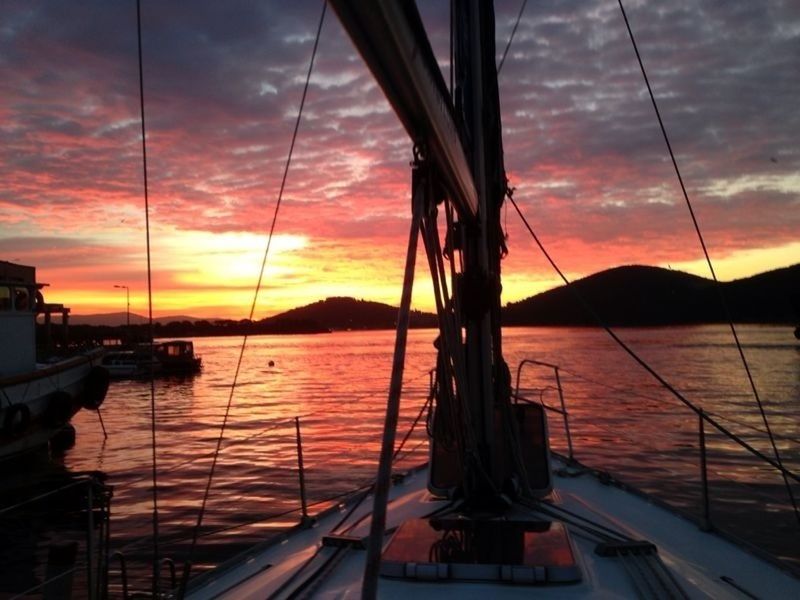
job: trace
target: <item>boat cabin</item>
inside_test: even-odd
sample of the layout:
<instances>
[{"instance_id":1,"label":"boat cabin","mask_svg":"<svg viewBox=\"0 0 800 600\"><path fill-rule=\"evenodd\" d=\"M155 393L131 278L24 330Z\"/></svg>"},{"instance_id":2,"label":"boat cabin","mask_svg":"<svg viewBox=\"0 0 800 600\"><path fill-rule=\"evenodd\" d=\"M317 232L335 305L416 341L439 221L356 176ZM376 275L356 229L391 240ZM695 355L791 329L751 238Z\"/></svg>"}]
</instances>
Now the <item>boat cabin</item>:
<instances>
[{"instance_id":1,"label":"boat cabin","mask_svg":"<svg viewBox=\"0 0 800 600\"><path fill-rule=\"evenodd\" d=\"M162 366L162 370L166 372L177 372L188 373L200 371L202 361L199 356L195 356L193 346L193 342L185 340L174 340L155 343L153 350L156 358Z\"/></svg>"},{"instance_id":2,"label":"boat cabin","mask_svg":"<svg viewBox=\"0 0 800 600\"><path fill-rule=\"evenodd\" d=\"M42 285L35 282L35 267L16 264L0 260L0 334L3 340L0 346L0 377L10 376L32 371L36 366L35 322L37 295Z\"/></svg>"}]
</instances>

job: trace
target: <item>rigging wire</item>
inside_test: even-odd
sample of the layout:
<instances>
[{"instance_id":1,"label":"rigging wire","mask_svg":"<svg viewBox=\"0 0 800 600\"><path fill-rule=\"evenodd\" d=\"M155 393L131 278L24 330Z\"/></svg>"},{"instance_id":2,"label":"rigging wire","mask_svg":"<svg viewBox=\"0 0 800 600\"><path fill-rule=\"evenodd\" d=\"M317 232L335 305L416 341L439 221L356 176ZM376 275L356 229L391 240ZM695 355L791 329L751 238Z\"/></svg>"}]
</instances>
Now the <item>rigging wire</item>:
<instances>
[{"instance_id":1,"label":"rigging wire","mask_svg":"<svg viewBox=\"0 0 800 600\"><path fill-rule=\"evenodd\" d=\"M706 244L688 194L652 89L629 21L623 5L622 0L617 0L653 107L687 207L707 264L715 285L725 316L727 320L751 388L755 400L767 433L776 461L783 467L783 463L764 408L732 318L730 310L714 269ZM792 503L796 519L800 525L800 512L790 483L784 471L782 472L785 486Z\"/></svg>"},{"instance_id":2,"label":"rigging wire","mask_svg":"<svg viewBox=\"0 0 800 600\"><path fill-rule=\"evenodd\" d=\"M248 442L272 432L282 426L289 427L294 431L294 417L275 418L270 425L250 435L240 438L229 439L222 449L224 450L232 446ZM172 472L200 460L213 457L214 450L203 454L195 455L191 458L172 465L165 469L162 467L161 474ZM352 405L364 400L374 398L378 393L377 390L348 399ZM417 376L404 380L404 387L408 388L410 383L418 381L423 377L429 376L430 369L422 370ZM302 421L311 417L326 414L326 411L318 410L295 415ZM149 475L127 481L129 486L145 480ZM6 510L0 507L0 515ZM295 434L291 433L293 440Z\"/></svg>"},{"instance_id":3,"label":"rigging wire","mask_svg":"<svg viewBox=\"0 0 800 600\"><path fill-rule=\"evenodd\" d=\"M272 219L255 291L249 314L250 321L254 315L278 216L286 183L306 99L327 7L327 0L323 0L323 4L298 112L284 169L280 187ZM191 571L192 560L209 495L217 462L221 447L241 367L248 338L245 333L240 350L228 399L205 489L196 524L195 523L191 544L181 580L179 598L184 595Z\"/></svg>"},{"instance_id":4,"label":"rigging wire","mask_svg":"<svg viewBox=\"0 0 800 600\"><path fill-rule=\"evenodd\" d=\"M514 26L500 61L497 67L497 74L499 75L501 71L520 22L528 0L523 0Z\"/></svg>"},{"instance_id":5,"label":"rigging wire","mask_svg":"<svg viewBox=\"0 0 800 600\"><path fill-rule=\"evenodd\" d=\"M455 94L454 83L454 38L455 16L455 3L451 1L450 3L449 20L449 86L450 100L454 103Z\"/></svg>"},{"instance_id":6,"label":"rigging wire","mask_svg":"<svg viewBox=\"0 0 800 600\"><path fill-rule=\"evenodd\" d=\"M603 382L586 376L574 370L564 367L559 367L560 372L568 374L586 383L602 387L617 393L625 393L631 396L653 401L659 402L661 399L653 395L635 391ZM766 434L766 430L724 414L708 411L704 411L705 415L710 418L718 418L748 429L761 434ZM795 443L800 444L800 437L795 437L788 435L778 434L774 434L777 439L788 441ZM549 386L544 390L556 390L557 388Z\"/></svg>"},{"instance_id":7,"label":"rigging wire","mask_svg":"<svg viewBox=\"0 0 800 600\"><path fill-rule=\"evenodd\" d=\"M533 230L513 197L509 195L508 197L534 241L548 262L582 306L593 319L615 342L622 349L638 364L684 405L698 415L702 415L705 420L719 431L734 440L751 453L757 456L777 469L786 479L790 478L800 481L800 477L790 472L781 464L762 453L717 422L710 418L667 381L652 367L631 348L609 327L564 274L546 249Z\"/></svg>"},{"instance_id":8,"label":"rigging wire","mask_svg":"<svg viewBox=\"0 0 800 600\"><path fill-rule=\"evenodd\" d=\"M141 0L136 1L139 90L142 146L143 182L145 213L148 306L148 320L150 355L150 395L151 429L152 479L152 496L153 512L152 516L153 536L153 574L152 587L154 596L158 594L159 564L159 520L158 507L156 418L154 366L152 280L148 180L145 110L143 70L141 11Z\"/></svg>"},{"instance_id":9,"label":"rigging wire","mask_svg":"<svg viewBox=\"0 0 800 600\"><path fill-rule=\"evenodd\" d=\"M373 507L373 516L367 541L367 550L361 594L364 598L371 600L376 597L377 592L380 558L385 530L392 461L400 403L410 310L416 260L416 255L424 202L428 198L423 187L427 184L415 169L413 178L412 205L412 216L405 265L400 308L398 312L396 333L391 376L379 459L378 474L376 478Z\"/></svg>"},{"instance_id":10,"label":"rigging wire","mask_svg":"<svg viewBox=\"0 0 800 600\"><path fill-rule=\"evenodd\" d=\"M377 479L373 478L354 490L345 494L351 496L347 501L353 500L353 503L343 516L329 531L332 534L340 530L375 489ZM293 573L274 591L270 594L270 598L276 598L291 586L316 559L324 549L324 545L318 545L314 553L295 569ZM417 426L425 409L433 399L429 396L392 457L392 463L403 457L399 456L405 444ZM344 534L348 534L368 517L372 514L368 512L340 532ZM306 580L292 592L293 594L310 583L319 573L320 569L306 576ZM407 452L415 450L418 446L416 446Z\"/></svg>"}]
</instances>

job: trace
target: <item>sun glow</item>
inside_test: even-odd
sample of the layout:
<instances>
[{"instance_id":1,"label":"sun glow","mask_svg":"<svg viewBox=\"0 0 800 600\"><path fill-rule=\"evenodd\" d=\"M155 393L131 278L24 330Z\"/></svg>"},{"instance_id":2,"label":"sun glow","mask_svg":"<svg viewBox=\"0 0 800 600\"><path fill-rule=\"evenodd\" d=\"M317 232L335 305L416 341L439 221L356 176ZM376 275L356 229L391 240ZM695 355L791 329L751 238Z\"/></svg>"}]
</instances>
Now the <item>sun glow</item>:
<instances>
[{"instance_id":1,"label":"sun glow","mask_svg":"<svg viewBox=\"0 0 800 600\"><path fill-rule=\"evenodd\" d=\"M174 283L190 287L216 285L223 287L254 287L258 278L267 242L265 236L242 232L217 234L197 231L193 232L174 232L166 243L166 249L171 257L171 263L179 267L173 278ZM273 280L289 276L295 272L297 265L293 253L306 247L308 242L306 236L278 234L272 237L264 277Z\"/></svg>"},{"instance_id":2,"label":"sun glow","mask_svg":"<svg viewBox=\"0 0 800 600\"><path fill-rule=\"evenodd\" d=\"M716 259L712 256L714 268L718 278L723 281L728 281L747 277L764 271L786 267L796 264L797 258L800 254L800 242L796 242L769 248L761 248L736 251L726 256ZM660 265L702 276L707 278L711 278L707 263L703 258L698 260L674 263L667 265Z\"/></svg>"}]
</instances>

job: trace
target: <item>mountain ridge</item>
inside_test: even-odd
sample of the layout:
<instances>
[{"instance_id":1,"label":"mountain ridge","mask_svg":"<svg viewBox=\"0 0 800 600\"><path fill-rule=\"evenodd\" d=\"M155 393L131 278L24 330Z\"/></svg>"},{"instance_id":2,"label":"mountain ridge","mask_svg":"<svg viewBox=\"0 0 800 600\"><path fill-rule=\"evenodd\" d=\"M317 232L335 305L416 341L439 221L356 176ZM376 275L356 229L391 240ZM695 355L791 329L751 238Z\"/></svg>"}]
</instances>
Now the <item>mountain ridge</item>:
<instances>
[{"instance_id":1,"label":"mountain ridge","mask_svg":"<svg viewBox=\"0 0 800 600\"><path fill-rule=\"evenodd\" d=\"M535 325L597 325L598 321L608 325L623 326L678 325L727 322L727 315L713 280L679 271L640 265L626 265L599 272L575 281L569 286L561 286L517 302L508 303L503 309L503 324L508 326ZM727 305L731 318L736 322L767 323L796 323L800 318L800 264L718 284ZM591 306L591 310L586 309L578 295Z\"/></svg>"},{"instance_id":2,"label":"mountain ridge","mask_svg":"<svg viewBox=\"0 0 800 600\"><path fill-rule=\"evenodd\" d=\"M503 306L504 326L547 325L597 325L597 318L581 306L573 291L578 292L593 308L604 324L620 326L648 326L727 322L713 280L679 271L644 265L624 265L598 272L574 281L570 286L561 286ZM800 319L800 264L719 283L734 321L758 323L799 323ZM391 329L396 326L397 308L384 303L348 297L330 297L271 316L256 322L290 329L293 323L313 324L323 330ZM76 325L126 325L126 312L91 315L70 315L70 323ZM155 322L165 325L172 322L209 323L231 322L231 319L206 319L177 315L156 318ZM414 310L411 316L411 327L437 327L436 315ZM147 318L131 312L131 326L147 323Z\"/></svg>"}]
</instances>

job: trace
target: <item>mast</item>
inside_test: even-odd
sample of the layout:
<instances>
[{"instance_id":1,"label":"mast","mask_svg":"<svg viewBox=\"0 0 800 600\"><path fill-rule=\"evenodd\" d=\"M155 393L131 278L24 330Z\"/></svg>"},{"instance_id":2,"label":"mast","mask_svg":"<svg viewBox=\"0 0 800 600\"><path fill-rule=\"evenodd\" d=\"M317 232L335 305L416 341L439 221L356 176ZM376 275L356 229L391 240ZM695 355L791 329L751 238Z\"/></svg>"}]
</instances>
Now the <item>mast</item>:
<instances>
[{"instance_id":1,"label":"mast","mask_svg":"<svg viewBox=\"0 0 800 600\"><path fill-rule=\"evenodd\" d=\"M494 10L491 0L455 0L455 103L448 92L414 2L391 0L355 1L331 0L332 7L407 131L431 176L431 190L422 213L434 222L422 226L431 243L426 245L434 279L438 277L434 263L441 259L435 224L436 207L442 192L451 199L458 215L458 232L451 230L447 235L461 238L456 243L462 254L465 267L452 283L454 302L439 303L440 347L448 390L454 380L455 401L463 415L458 434L463 441L456 457L461 469L460 480L454 483L470 507L480 510L499 507L502 486L511 473L503 424L507 422L510 409L510 378L503 358L500 324L500 261L505 251L500 223L500 210L507 186L503 164L494 39Z\"/></svg>"},{"instance_id":2,"label":"mast","mask_svg":"<svg viewBox=\"0 0 800 600\"><path fill-rule=\"evenodd\" d=\"M500 263L504 250L499 211L507 188L503 161L498 87L495 63L494 10L491 1L471 0L455 0L455 106L478 194L478 218L474 224L466 226L462 298L467 299L464 313L466 334L465 340L468 381L468 400L473 418L473 430L484 472L489 476L465 473L465 496L478 506L494 503L503 478L502 470L496 467L502 463L503 441L497 438L495 428L495 412L504 410L510 399L510 385L507 368L502 355L502 339L500 319Z\"/></svg>"}]
</instances>

